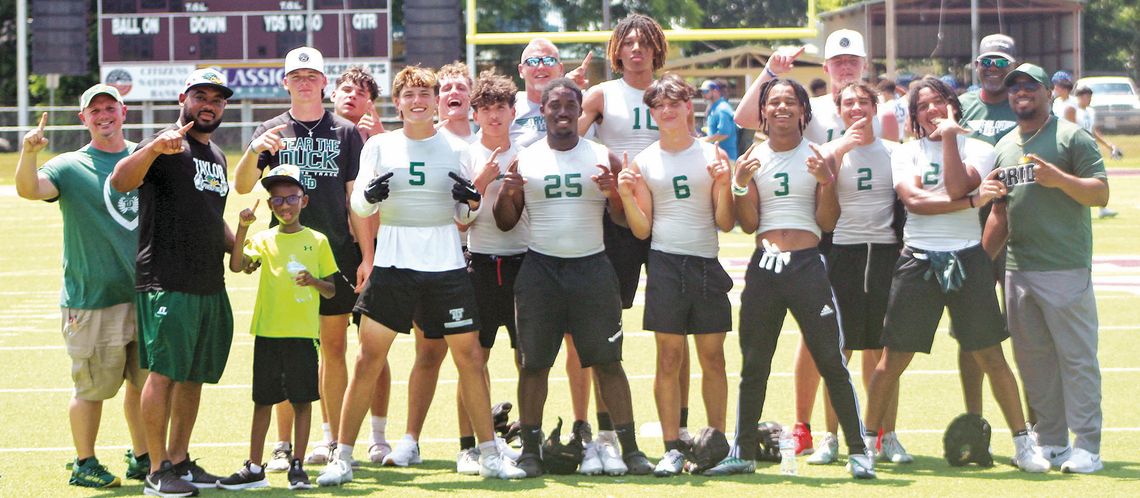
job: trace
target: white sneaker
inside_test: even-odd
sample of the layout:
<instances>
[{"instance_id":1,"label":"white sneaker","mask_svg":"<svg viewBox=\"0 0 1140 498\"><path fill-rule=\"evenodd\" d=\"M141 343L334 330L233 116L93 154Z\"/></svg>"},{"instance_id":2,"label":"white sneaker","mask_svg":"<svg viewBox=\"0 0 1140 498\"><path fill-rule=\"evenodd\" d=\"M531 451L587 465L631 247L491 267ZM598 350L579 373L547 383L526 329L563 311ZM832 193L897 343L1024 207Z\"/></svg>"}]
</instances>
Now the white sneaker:
<instances>
[{"instance_id":1,"label":"white sneaker","mask_svg":"<svg viewBox=\"0 0 1140 498\"><path fill-rule=\"evenodd\" d=\"M292 447L290 442L279 441L275 446L272 454L272 458L265 467L266 472L284 472L290 469L292 457Z\"/></svg>"},{"instance_id":2,"label":"white sneaker","mask_svg":"<svg viewBox=\"0 0 1140 498\"><path fill-rule=\"evenodd\" d=\"M392 446L386 441L375 443L369 447L369 458L372 463L382 463L385 457L392 452Z\"/></svg>"},{"instance_id":3,"label":"white sneaker","mask_svg":"<svg viewBox=\"0 0 1140 498\"><path fill-rule=\"evenodd\" d=\"M1079 448L1073 448L1072 453L1068 460L1061 465L1061 471L1065 473L1082 473L1084 474L1093 473L1103 469L1103 464L1099 454L1094 454L1086 450Z\"/></svg>"},{"instance_id":4,"label":"white sneaker","mask_svg":"<svg viewBox=\"0 0 1140 498\"><path fill-rule=\"evenodd\" d=\"M611 431L601 431L598 436L595 442L597 452L602 464L603 470L607 475L618 476L623 475L629 470L617 448L616 435Z\"/></svg>"},{"instance_id":5,"label":"white sneaker","mask_svg":"<svg viewBox=\"0 0 1140 498\"><path fill-rule=\"evenodd\" d=\"M1048 460L1049 460L1052 467L1060 468L1062 464L1069 460L1072 453L1072 447L1068 446L1061 446L1045 445L1040 447L1043 456Z\"/></svg>"},{"instance_id":6,"label":"white sneaker","mask_svg":"<svg viewBox=\"0 0 1140 498\"><path fill-rule=\"evenodd\" d=\"M398 442L396 447L393 451L383 458L383 465L390 466L406 467L409 465L422 463L418 443L409 436L406 436Z\"/></svg>"},{"instance_id":7,"label":"white sneaker","mask_svg":"<svg viewBox=\"0 0 1140 498\"><path fill-rule=\"evenodd\" d=\"M893 431L883 435L881 450L876 458L898 464L912 463L914 460L913 456L907 453L899 440L896 432Z\"/></svg>"},{"instance_id":8,"label":"white sneaker","mask_svg":"<svg viewBox=\"0 0 1140 498\"><path fill-rule=\"evenodd\" d=\"M521 451L515 449L508 444L504 438L496 437L496 445L501 456L512 461L517 461L521 455Z\"/></svg>"},{"instance_id":9,"label":"white sneaker","mask_svg":"<svg viewBox=\"0 0 1140 498\"><path fill-rule=\"evenodd\" d=\"M479 462L480 468L478 472L480 476L487 478L492 477L502 479L521 479L526 477L526 472L516 466L512 461L504 459L500 454L488 454L479 456Z\"/></svg>"},{"instance_id":10,"label":"white sneaker","mask_svg":"<svg viewBox=\"0 0 1140 498\"><path fill-rule=\"evenodd\" d=\"M874 461L869 450L866 454L860 455L851 454L848 458L847 469L855 479L876 479L876 474L874 470Z\"/></svg>"},{"instance_id":11,"label":"white sneaker","mask_svg":"<svg viewBox=\"0 0 1140 498\"><path fill-rule=\"evenodd\" d=\"M329 462L316 479L318 485L323 487L332 486L338 486L353 480L353 472L350 463L335 458L333 461Z\"/></svg>"},{"instance_id":12,"label":"white sneaker","mask_svg":"<svg viewBox=\"0 0 1140 498\"><path fill-rule=\"evenodd\" d=\"M1033 473L1043 473L1048 471L1050 467L1050 462L1042 455L1041 448L1035 444L1035 439L1028 435L1014 437L1015 449L1015 455L1012 462L1023 471Z\"/></svg>"},{"instance_id":13,"label":"white sneaker","mask_svg":"<svg viewBox=\"0 0 1140 498\"><path fill-rule=\"evenodd\" d=\"M603 464L599 454L596 441L586 444L584 451L582 464L581 462L578 472L584 475L598 475L604 472Z\"/></svg>"},{"instance_id":14,"label":"white sneaker","mask_svg":"<svg viewBox=\"0 0 1140 498\"><path fill-rule=\"evenodd\" d=\"M326 441L322 441L314 446L311 451L306 457L305 464L312 465L321 465L329 463L331 460L330 442Z\"/></svg>"},{"instance_id":15,"label":"white sneaker","mask_svg":"<svg viewBox=\"0 0 1140 498\"><path fill-rule=\"evenodd\" d=\"M667 477L679 475L683 471L685 463L685 457L681 452L675 449L671 449L662 457L655 467L653 474L658 477Z\"/></svg>"},{"instance_id":16,"label":"white sneaker","mask_svg":"<svg viewBox=\"0 0 1140 498\"><path fill-rule=\"evenodd\" d=\"M811 465L824 465L833 463L837 461L839 448L837 438L835 434L828 432L824 436L819 446L814 453L807 459L807 463Z\"/></svg>"},{"instance_id":17,"label":"white sneaker","mask_svg":"<svg viewBox=\"0 0 1140 498\"><path fill-rule=\"evenodd\" d=\"M465 475L477 475L481 473L480 452L478 448L470 448L458 452L456 468L458 474Z\"/></svg>"}]
</instances>

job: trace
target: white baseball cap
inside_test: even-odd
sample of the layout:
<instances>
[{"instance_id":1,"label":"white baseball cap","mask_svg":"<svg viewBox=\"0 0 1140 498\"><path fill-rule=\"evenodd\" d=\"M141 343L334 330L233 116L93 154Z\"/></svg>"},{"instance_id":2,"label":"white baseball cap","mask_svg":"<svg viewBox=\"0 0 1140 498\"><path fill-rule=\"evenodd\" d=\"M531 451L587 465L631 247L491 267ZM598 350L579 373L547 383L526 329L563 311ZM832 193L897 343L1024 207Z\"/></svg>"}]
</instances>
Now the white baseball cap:
<instances>
[{"instance_id":1,"label":"white baseball cap","mask_svg":"<svg viewBox=\"0 0 1140 498\"><path fill-rule=\"evenodd\" d=\"M825 60L841 55L852 55L860 57L866 57L866 53L864 43L864 38L859 32L848 29L842 29L832 32L825 41L824 56Z\"/></svg>"},{"instance_id":2,"label":"white baseball cap","mask_svg":"<svg viewBox=\"0 0 1140 498\"><path fill-rule=\"evenodd\" d=\"M311 47L300 47L291 51L286 55L285 62L285 74L300 69L309 69L317 71L324 75L325 70L323 56L319 50Z\"/></svg>"}]
</instances>

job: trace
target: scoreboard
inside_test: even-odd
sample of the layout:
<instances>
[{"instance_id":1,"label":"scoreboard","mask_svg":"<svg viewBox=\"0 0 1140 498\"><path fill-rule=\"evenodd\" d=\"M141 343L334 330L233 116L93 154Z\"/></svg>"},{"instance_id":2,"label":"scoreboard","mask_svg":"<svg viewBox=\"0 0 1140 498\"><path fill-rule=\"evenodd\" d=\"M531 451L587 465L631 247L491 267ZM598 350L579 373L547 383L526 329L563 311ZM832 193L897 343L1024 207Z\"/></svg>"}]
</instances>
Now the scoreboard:
<instances>
[{"instance_id":1,"label":"scoreboard","mask_svg":"<svg viewBox=\"0 0 1140 498\"><path fill-rule=\"evenodd\" d=\"M282 67L285 54L295 48L306 45L311 32L311 45L321 51L330 69L360 62L373 68L381 64L386 74L391 46L390 0L100 0L98 5L99 61L103 75L113 72L120 78L125 74L167 74L184 72L184 68L214 66L225 69L228 74L249 75L251 70ZM237 88L237 98L266 98L278 96L278 92L264 90L245 92ZM375 74L382 87L388 87L387 75ZM131 97L147 99L144 88ZM154 95L153 99L166 98L170 95ZM330 81L337 75L329 71Z\"/></svg>"}]
</instances>

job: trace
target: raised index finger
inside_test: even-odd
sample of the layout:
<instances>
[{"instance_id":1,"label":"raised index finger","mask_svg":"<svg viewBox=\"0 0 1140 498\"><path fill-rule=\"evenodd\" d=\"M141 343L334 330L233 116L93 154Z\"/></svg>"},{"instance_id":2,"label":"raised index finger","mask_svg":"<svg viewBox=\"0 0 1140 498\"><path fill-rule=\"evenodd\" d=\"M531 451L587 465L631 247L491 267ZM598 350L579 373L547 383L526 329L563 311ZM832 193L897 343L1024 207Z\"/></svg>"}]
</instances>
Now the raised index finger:
<instances>
[{"instance_id":1,"label":"raised index finger","mask_svg":"<svg viewBox=\"0 0 1140 498\"><path fill-rule=\"evenodd\" d=\"M593 57L593 53L592 50L588 52L587 53L579 67L582 68L588 67Z\"/></svg>"},{"instance_id":2,"label":"raised index finger","mask_svg":"<svg viewBox=\"0 0 1140 498\"><path fill-rule=\"evenodd\" d=\"M741 159L750 157L751 154L753 150L760 143L756 142L752 142L754 143L739 157L743 158Z\"/></svg>"},{"instance_id":3,"label":"raised index finger","mask_svg":"<svg viewBox=\"0 0 1140 498\"><path fill-rule=\"evenodd\" d=\"M267 133L276 134L290 126L287 122L282 124L278 125L268 130Z\"/></svg>"},{"instance_id":4,"label":"raised index finger","mask_svg":"<svg viewBox=\"0 0 1140 498\"><path fill-rule=\"evenodd\" d=\"M501 151L501 147L496 147L496 148L492 153L488 159L488 163L494 162L497 158Z\"/></svg>"},{"instance_id":5,"label":"raised index finger","mask_svg":"<svg viewBox=\"0 0 1140 498\"><path fill-rule=\"evenodd\" d=\"M47 112L43 112L37 128L39 132L43 132L45 128L47 120L48 114Z\"/></svg>"},{"instance_id":6,"label":"raised index finger","mask_svg":"<svg viewBox=\"0 0 1140 498\"><path fill-rule=\"evenodd\" d=\"M795 52L789 55L789 56L793 61L797 58L801 55L802 55L805 50L806 46L800 46Z\"/></svg>"},{"instance_id":7,"label":"raised index finger","mask_svg":"<svg viewBox=\"0 0 1140 498\"><path fill-rule=\"evenodd\" d=\"M254 213L259 205L260 199L260 198L256 198L258 199L255 199L255 203L251 209L251 211L254 211Z\"/></svg>"},{"instance_id":8,"label":"raised index finger","mask_svg":"<svg viewBox=\"0 0 1140 498\"><path fill-rule=\"evenodd\" d=\"M184 136L188 131L194 124L194 123L193 119L187 123L177 130L178 134Z\"/></svg>"},{"instance_id":9,"label":"raised index finger","mask_svg":"<svg viewBox=\"0 0 1140 498\"><path fill-rule=\"evenodd\" d=\"M813 152L816 158L823 159L823 157L817 145L813 143L808 143L809 146Z\"/></svg>"},{"instance_id":10,"label":"raised index finger","mask_svg":"<svg viewBox=\"0 0 1140 498\"><path fill-rule=\"evenodd\" d=\"M518 173L518 169L519 161L517 157L515 157L508 166L507 171L513 173Z\"/></svg>"}]
</instances>

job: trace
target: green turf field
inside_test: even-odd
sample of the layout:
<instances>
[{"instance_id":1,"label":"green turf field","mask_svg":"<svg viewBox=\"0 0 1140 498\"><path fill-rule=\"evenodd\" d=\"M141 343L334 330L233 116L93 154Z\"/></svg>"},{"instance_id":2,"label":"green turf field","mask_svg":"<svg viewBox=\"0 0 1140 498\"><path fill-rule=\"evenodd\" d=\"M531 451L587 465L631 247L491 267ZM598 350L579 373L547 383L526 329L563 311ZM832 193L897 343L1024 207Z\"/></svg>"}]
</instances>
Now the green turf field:
<instances>
[{"instance_id":1,"label":"green turf field","mask_svg":"<svg viewBox=\"0 0 1140 498\"><path fill-rule=\"evenodd\" d=\"M1140 363L1133 356L1140 333L1140 211L1140 176L1113 176L1111 206L1121 213L1113 220L1093 220L1097 262L1094 268L1101 322L1100 358L1104 381L1104 472L1091 476L1023 474L1007 464L1014 446L989 393L985 413L995 428L993 448L998 465L991 469L951 468L941 459L941 434L951 419L963 411L952 339L940 333L932 355L917 357L904 378L898 425L903 443L918 459L913 465L881 464L877 481L854 482L840 465L809 467L801 457L798 477L784 478L776 465L762 464L755 475L716 479L686 476L666 480L649 477L546 477L512 483L455 475L455 371L449 360L444 366L434 404L423 434L424 465L400 471L364 465L351 485L341 489L315 489L304 494L363 495L397 492L402 496L460 492L471 494L510 493L549 496L580 494L625 496L694 495L743 496L815 493L867 493L914 496L972 495L1103 496L1140 496L1140 458L1129 449L1140 447L1140 405L1133 396L1140 379ZM65 409L70 395L69 362L59 334L58 292L60 285L61 220L55 205L18 199L10 188L16 155L0 155L0 210L9 250L0 253L0 295L0 365L5 366L0 387L0 496L141 495L141 483L131 480L117 490L90 491L68 486L64 464L74 457ZM252 276L227 275L237 328L228 370L219 385L207 387L192 444L193 455L205 468L222 475L235 471L248 454L252 339L247 333L256 281ZM654 348L652 335L639 331L642 310L639 305L626 313L626 368L634 395L636 421L651 433L657 417L652 395ZM775 358L764 418L788 423L793 419L791 365L798 334L790 318ZM394 380L388 434L393 443L403 432L407 394L406 380L414 353L412 340L401 337L390 354ZM128 444L120 397L106 404L98 449L99 458L119 476L126 469L121 457ZM492 357L493 401L515 400L514 372L508 349L497 347ZM742 288L743 264L754 242L742 234L722 235L722 257L738 281L733 302ZM564 375L555 368L544 427L551 428L556 416L571 416ZM730 377L729 426L733 426L740 359L735 334L730 334L726 347ZM1140 139L1111 138L1125 145L1126 161L1109 163L1109 167L1140 167ZM690 427L704 426L704 411L699 398L699 370L695 362ZM241 208L252 205L256 194L230 197L227 216L232 223ZM640 445L655 460L663 453L659 436L642 435ZM272 475L273 489L249 492L257 496L286 495L284 475ZM822 408L817 407L814 419L818 438L823 425ZM356 454L365 457L368 442L360 441ZM860 371L857 358L850 369L857 378ZM203 497L231 492L206 490ZM350 358L355 356L355 341L351 339ZM262 202L262 220L269 215ZM310 468L313 479L321 469Z\"/></svg>"}]
</instances>

